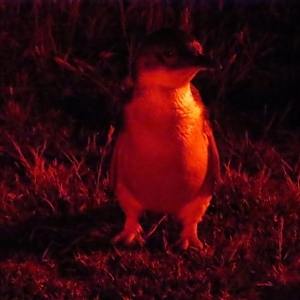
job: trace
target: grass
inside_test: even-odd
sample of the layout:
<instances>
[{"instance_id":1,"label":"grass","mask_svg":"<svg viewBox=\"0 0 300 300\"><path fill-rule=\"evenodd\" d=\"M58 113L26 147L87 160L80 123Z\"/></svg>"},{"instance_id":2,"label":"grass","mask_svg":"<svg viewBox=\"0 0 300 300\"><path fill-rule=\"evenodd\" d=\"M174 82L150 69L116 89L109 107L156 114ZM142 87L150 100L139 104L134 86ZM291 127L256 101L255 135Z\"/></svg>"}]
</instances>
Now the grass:
<instances>
[{"instance_id":1,"label":"grass","mask_svg":"<svg viewBox=\"0 0 300 300\"><path fill-rule=\"evenodd\" d=\"M1 99L0 124L0 299L300 299L300 165L299 152L300 146L298 118L299 112L299 68L297 64L299 49L299 6L295 2L267 1L241 5L238 1L187 1L180 5L175 1L98 1L26 1L0 2L0 95ZM180 26L191 29L203 45L206 52L217 58L223 65L223 71L200 73L195 82L210 110L214 129L222 160L222 175L223 179L199 228L199 236L206 245L202 253L195 250L182 251L173 247L180 231L179 224L168 215L160 224L161 217L147 212L141 221L147 238L146 245L129 248L112 246L109 241L122 227L124 216L113 197L107 194L106 162L104 158L110 138L111 124L115 125L129 89L126 77L130 72L130 65L139 41L145 34L161 26Z\"/></svg>"}]
</instances>

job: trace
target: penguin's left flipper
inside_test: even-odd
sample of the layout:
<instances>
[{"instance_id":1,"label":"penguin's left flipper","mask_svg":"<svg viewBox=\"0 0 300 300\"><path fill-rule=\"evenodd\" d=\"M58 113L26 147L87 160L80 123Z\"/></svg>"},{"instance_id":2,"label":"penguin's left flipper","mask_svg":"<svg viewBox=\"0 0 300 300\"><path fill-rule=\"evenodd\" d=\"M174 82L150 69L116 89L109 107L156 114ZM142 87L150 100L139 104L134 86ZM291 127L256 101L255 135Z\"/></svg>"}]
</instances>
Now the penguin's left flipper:
<instances>
[{"instance_id":1,"label":"penguin's left flipper","mask_svg":"<svg viewBox=\"0 0 300 300\"><path fill-rule=\"evenodd\" d=\"M204 121L204 130L206 135L207 135L209 146L208 150L209 152L209 161L208 172L210 172L212 177L217 185L221 182L220 167L220 159L219 154L215 140L209 121L205 120L207 121Z\"/></svg>"}]
</instances>

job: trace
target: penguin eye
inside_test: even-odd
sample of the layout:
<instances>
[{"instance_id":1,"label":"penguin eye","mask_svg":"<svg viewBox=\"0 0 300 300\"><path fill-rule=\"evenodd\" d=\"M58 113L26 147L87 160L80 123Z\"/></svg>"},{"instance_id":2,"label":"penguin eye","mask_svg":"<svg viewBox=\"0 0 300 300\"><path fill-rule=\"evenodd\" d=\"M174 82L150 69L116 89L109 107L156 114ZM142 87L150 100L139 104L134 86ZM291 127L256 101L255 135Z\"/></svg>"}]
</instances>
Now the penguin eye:
<instances>
[{"instance_id":1,"label":"penguin eye","mask_svg":"<svg viewBox=\"0 0 300 300\"><path fill-rule=\"evenodd\" d=\"M169 51L166 51L162 53L165 59L171 59L175 57L176 55L175 51L167 50Z\"/></svg>"},{"instance_id":2,"label":"penguin eye","mask_svg":"<svg viewBox=\"0 0 300 300\"><path fill-rule=\"evenodd\" d=\"M177 55L176 51L171 50L167 50L161 53L163 59L165 63L170 64L174 64L177 59Z\"/></svg>"}]
</instances>

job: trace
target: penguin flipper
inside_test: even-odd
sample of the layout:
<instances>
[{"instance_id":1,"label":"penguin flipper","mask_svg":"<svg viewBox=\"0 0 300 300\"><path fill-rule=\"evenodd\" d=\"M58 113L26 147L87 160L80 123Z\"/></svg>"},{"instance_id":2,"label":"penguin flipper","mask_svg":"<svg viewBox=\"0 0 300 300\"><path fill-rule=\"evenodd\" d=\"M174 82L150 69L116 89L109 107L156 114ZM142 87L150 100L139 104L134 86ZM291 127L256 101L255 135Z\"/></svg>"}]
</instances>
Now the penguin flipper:
<instances>
[{"instance_id":1,"label":"penguin flipper","mask_svg":"<svg viewBox=\"0 0 300 300\"><path fill-rule=\"evenodd\" d=\"M209 170L207 171L211 172L211 175L217 184L221 182L220 167L220 159L218 150L214 136L209 121L206 120L204 123L204 129L208 139L209 147L208 149L209 153L209 164L208 166Z\"/></svg>"}]
</instances>

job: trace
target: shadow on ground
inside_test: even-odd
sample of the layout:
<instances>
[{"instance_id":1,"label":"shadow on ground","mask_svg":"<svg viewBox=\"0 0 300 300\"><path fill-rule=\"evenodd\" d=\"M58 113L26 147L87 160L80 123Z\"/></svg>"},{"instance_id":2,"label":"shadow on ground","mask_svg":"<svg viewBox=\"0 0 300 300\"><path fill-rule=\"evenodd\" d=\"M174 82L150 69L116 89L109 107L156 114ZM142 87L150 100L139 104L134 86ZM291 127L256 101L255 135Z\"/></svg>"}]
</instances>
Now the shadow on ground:
<instances>
[{"instance_id":1,"label":"shadow on ground","mask_svg":"<svg viewBox=\"0 0 300 300\"><path fill-rule=\"evenodd\" d=\"M121 228L124 217L119 207L114 203L108 203L101 204L101 208L93 210L87 211L79 215L56 215L45 217L32 217L22 222L12 226L4 226L0 227L0 260L4 260L10 257L21 255L34 255L42 258L45 257L57 258L75 251L89 254L93 251L107 252L111 247L110 240L115 233Z\"/></svg>"}]
</instances>

